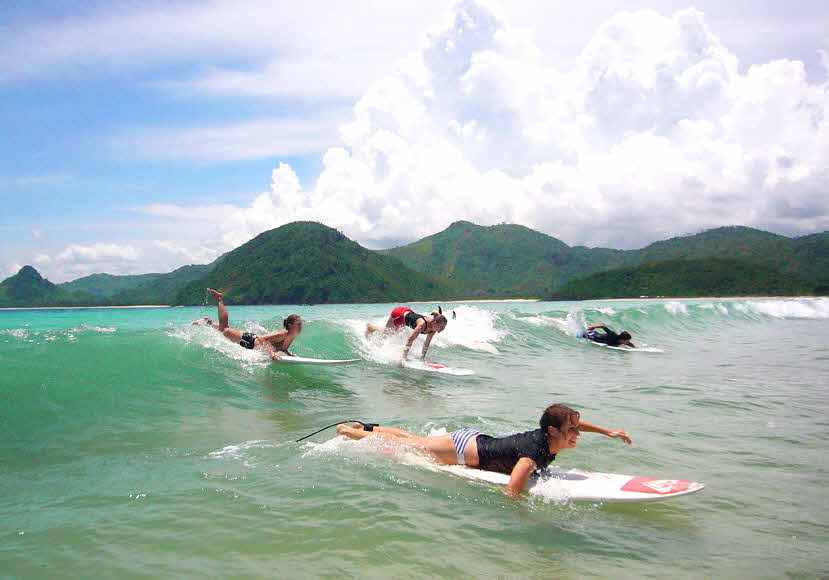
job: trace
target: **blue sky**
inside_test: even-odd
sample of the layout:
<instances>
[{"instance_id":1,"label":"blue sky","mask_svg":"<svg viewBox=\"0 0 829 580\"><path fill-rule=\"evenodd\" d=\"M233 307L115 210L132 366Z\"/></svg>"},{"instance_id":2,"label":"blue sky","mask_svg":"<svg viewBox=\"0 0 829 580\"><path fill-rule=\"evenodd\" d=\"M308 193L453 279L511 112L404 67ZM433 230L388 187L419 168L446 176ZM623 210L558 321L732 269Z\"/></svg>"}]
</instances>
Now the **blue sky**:
<instances>
[{"instance_id":1,"label":"blue sky","mask_svg":"<svg viewBox=\"0 0 829 580\"><path fill-rule=\"evenodd\" d=\"M828 101L826 80L829 10L819 1L757 7L755 3L675 2L648 3L599 1L576 7L543 2L302 3L245 1L200 3L34 2L0 5L0 201L0 277L30 263L56 283L94 272L141 273L206 262L264 230L298 219L317 219L370 247L385 247L434 233L458 218L482 223L522 223L573 244L637 247L661 238L736 222L792 235L827 229Z\"/></svg>"}]
</instances>

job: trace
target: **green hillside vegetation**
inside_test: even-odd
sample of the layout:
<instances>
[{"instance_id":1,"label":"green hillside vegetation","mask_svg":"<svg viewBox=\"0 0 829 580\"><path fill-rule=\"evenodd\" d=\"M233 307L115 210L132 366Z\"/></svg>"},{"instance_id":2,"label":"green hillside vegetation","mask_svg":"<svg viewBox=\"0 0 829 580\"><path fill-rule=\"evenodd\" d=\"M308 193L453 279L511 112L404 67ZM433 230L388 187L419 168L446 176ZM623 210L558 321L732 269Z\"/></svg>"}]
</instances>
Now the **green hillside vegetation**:
<instances>
[{"instance_id":1,"label":"green hillside vegetation","mask_svg":"<svg viewBox=\"0 0 829 580\"><path fill-rule=\"evenodd\" d=\"M137 275L114 275L103 273L97 273L68 282L57 284L62 288L71 292L82 292L96 296L108 298L112 297L121 292L126 291L151 281L162 275L158 273L143 274Z\"/></svg>"},{"instance_id":2,"label":"green hillside vegetation","mask_svg":"<svg viewBox=\"0 0 829 580\"><path fill-rule=\"evenodd\" d=\"M20 269L17 274L6 279L0 283L0 307L74 306L97 305L105 304L106 300L81 292L72 292L52 283L45 279L32 267L27 265Z\"/></svg>"},{"instance_id":3,"label":"green hillside vegetation","mask_svg":"<svg viewBox=\"0 0 829 580\"><path fill-rule=\"evenodd\" d=\"M420 299L435 300L455 295L450 283L407 268L396 259L365 249L336 230L315 222L295 222L263 233L224 256L206 277L187 284L177 296L175 304L202 304L205 294L204 287L212 287L224 292L228 303L243 304L289 304L406 301Z\"/></svg>"},{"instance_id":4,"label":"green hillside vegetation","mask_svg":"<svg viewBox=\"0 0 829 580\"><path fill-rule=\"evenodd\" d=\"M557 239L523 226L506 224L485 227L462 221L451 224L446 230L408 245L381 251L417 270L449 279L468 298L541 297L574 277L603 270L617 263L623 254L621 250L573 248Z\"/></svg>"},{"instance_id":5,"label":"green hillside vegetation","mask_svg":"<svg viewBox=\"0 0 829 580\"><path fill-rule=\"evenodd\" d=\"M751 228L737 226L717 228L694 235L677 237L652 244L642 249L626 251L602 248L571 247L557 239L518 225L479 226L466 222L456 222L443 231L408 245L383 251L417 270L450 279L469 298L537 297L550 295L568 281L611 269L670 260L697 260L709 258L734 259L787 274L793 278L809 281L822 289L829 284L829 233L825 232L793 239Z\"/></svg>"},{"instance_id":6,"label":"green hillside vegetation","mask_svg":"<svg viewBox=\"0 0 829 580\"><path fill-rule=\"evenodd\" d=\"M774 269L800 279L818 282L829 281L829 231L793 239L756 229L739 226L730 226L708 230L695 235L678 237L653 243L645 248L629 252L629 259L636 263L646 263L677 259L727 258L737 259Z\"/></svg>"},{"instance_id":7,"label":"green hillside vegetation","mask_svg":"<svg viewBox=\"0 0 829 580\"><path fill-rule=\"evenodd\" d=\"M168 305L173 303L181 289L190 282L205 277L213 267L213 263L209 265L191 265L183 266L167 274L160 274L134 287L120 292L111 298L112 304L127 305Z\"/></svg>"},{"instance_id":8,"label":"green hillside vegetation","mask_svg":"<svg viewBox=\"0 0 829 580\"><path fill-rule=\"evenodd\" d=\"M621 268L595 274L568 283L547 298L554 300L580 300L585 299L653 297L657 296L674 297L761 295L809 295L815 291L815 283L797 279L778 271L741 260L714 258L661 261L628 268Z\"/></svg>"},{"instance_id":9,"label":"green hillside vegetation","mask_svg":"<svg viewBox=\"0 0 829 580\"><path fill-rule=\"evenodd\" d=\"M228 292L228 302L237 304L354 302L563 296L566 283L579 279L578 285L566 286L570 296L594 295L584 284L586 276L591 283L604 284L604 278L588 276L620 268L630 270L640 265L690 260L687 272L710 272L692 285L682 281L683 270L674 265L676 287L661 277L660 289L637 289L623 296L676 295L829 293L829 231L792 239L747 227L725 227L654 243L642 249L625 251L605 248L571 247L557 239L522 226L505 224L484 227L460 220L443 231L405 246L376 252L365 249L331 228L313 222L297 222L266 232L209 264L185 266L169 273L133 276L91 275L59 286L47 282L30 265L0 285L0 306L48 306L158 304L201 304L206 285ZM733 273L742 276L730 286L721 285L725 271L722 260L736 260ZM606 294L607 287L595 288L606 296L622 297L622 294ZM711 262L707 270L701 267L702 262ZM750 268L757 269L753 277L747 273Z\"/></svg>"}]
</instances>

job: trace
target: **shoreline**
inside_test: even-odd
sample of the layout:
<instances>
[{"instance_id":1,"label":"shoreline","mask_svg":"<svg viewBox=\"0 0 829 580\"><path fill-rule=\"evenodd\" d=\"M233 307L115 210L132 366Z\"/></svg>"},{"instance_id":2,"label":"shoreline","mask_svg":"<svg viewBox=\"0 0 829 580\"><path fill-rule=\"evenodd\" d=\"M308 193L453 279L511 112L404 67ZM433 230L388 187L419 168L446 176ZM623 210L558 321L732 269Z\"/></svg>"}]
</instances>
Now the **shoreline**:
<instances>
[{"instance_id":1,"label":"shoreline","mask_svg":"<svg viewBox=\"0 0 829 580\"><path fill-rule=\"evenodd\" d=\"M740 295L738 296L709 296L687 297L665 297L667 296L644 298L640 297L632 298L600 298L564 301L565 300L556 300L550 302L576 302L599 301L626 301L641 300L645 301L676 300L719 300L742 299L797 299L812 298L816 299L823 298L827 296L801 295L797 296L789 295Z\"/></svg>"},{"instance_id":2,"label":"shoreline","mask_svg":"<svg viewBox=\"0 0 829 580\"><path fill-rule=\"evenodd\" d=\"M438 303L442 304L455 303L495 303L526 302L538 302L543 300L539 298L515 298L511 299L481 299L459 300L442 300L424 301L409 301L410 304L431 304Z\"/></svg>"},{"instance_id":3,"label":"shoreline","mask_svg":"<svg viewBox=\"0 0 829 580\"><path fill-rule=\"evenodd\" d=\"M694 300L719 300L752 299L824 299L828 296L803 295L799 296L785 295L781 296L751 295L742 295L738 296L659 297L599 298L576 300L549 300L545 302L605 302L638 301ZM93 309L141 309L174 308L174 305L121 305L119 306L53 306L31 307L0 307L0 311L33 310L70 310ZM546 301L540 298L512 298L510 299L491 299L408 301L409 304L449 304L472 303L530 303ZM238 304L237 306L285 306L278 304ZM373 303L351 303L356 305Z\"/></svg>"},{"instance_id":4,"label":"shoreline","mask_svg":"<svg viewBox=\"0 0 829 580\"><path fill-rule=\"evenodd\" d=\"M75 309L132 309L155 308L170 308L170 305L126 305L124 306L55 306L33 307L6 307L0 308L0 311L25 310L52 310Z\"/></svg>"}]
</instances>

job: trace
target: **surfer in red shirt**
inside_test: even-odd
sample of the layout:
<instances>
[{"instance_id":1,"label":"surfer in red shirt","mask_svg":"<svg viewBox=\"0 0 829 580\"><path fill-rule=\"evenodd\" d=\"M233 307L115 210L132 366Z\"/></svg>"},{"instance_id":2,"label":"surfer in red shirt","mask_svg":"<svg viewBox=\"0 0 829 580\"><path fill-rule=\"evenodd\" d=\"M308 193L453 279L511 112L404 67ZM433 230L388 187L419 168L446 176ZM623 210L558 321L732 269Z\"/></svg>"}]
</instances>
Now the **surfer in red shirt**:
<instances>
[{"instance_id":1,"label":"surfer in red shirt","mask_svg":"<svg viewBox=\"0 0 829 580\"><path fill-rule=\"evenodd\" d=\"M393 309L384 328L367 322L366 329L366 335L376 332L386 333L398 330L405 325L413 330L404 348L402 361L407 360L409 352L416 338L421 334L425 334L426 338L422 349L421 358L424 359L435 334L443 331L447 324L447 318L442 314L442 310L439 306L437 312L432 312L430 316L415 313L410 307L400 306Z\"/></svg>"}]
</instances>

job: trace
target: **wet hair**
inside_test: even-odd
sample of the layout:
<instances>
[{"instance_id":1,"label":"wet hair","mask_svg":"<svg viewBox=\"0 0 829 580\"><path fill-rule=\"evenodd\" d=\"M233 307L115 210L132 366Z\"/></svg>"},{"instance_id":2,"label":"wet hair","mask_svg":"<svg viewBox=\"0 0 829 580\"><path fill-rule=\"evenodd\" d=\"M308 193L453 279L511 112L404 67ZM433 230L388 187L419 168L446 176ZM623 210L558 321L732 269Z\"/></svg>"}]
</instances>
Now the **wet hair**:
<instances>
[{"instance_id":1,"label":"wet hair","mask_svg":"<svg viewBox=\"0 0 829 580\"><path fill-rule=\"evenodd\" d=\"M563 404L559 403L547 407L543 413L539 422L542 431L547 432L547 427L551 426L560 432L563 426L569 421L577 425L579 421L580 413Z\"/></svg>"},{"instance_id":2,"label":"wet hair","mask_svg":"<svg viewBox=\"0 0 829 580\"><path fill-rule=\"evenodd\" d=\"M292 314L283 320L283 325L286 330L290 328L288 327L294 324L300 320L300 316L296 314Z\"/></svg>"},{"instance_id":3,"label":"wet hair","mask_svg":"<svg viewBox=\"0 0 829 580\"><path fill-rule=\"evenodd\" d=\"M623 331L618 335L619 339L625 339L629 340L631 337L631 336L627 331Z\"/></svg>"},{"instance_id":4,"label":"wet hair","mask_svg":"<svg viewBox=\"0 0 829 580\"><path fill-rule=\"evenodd\" d=\"M439 326L445 327L448 321L446 317L440 312L435 311L431 313L434 322Z\"/></svg>"}]
</instances>

